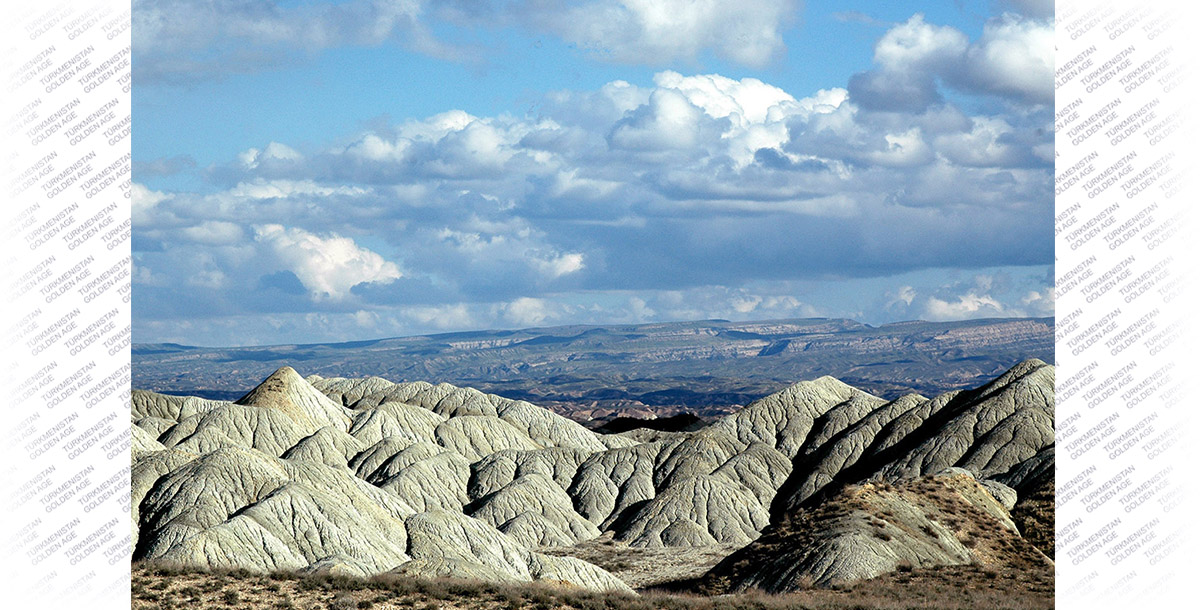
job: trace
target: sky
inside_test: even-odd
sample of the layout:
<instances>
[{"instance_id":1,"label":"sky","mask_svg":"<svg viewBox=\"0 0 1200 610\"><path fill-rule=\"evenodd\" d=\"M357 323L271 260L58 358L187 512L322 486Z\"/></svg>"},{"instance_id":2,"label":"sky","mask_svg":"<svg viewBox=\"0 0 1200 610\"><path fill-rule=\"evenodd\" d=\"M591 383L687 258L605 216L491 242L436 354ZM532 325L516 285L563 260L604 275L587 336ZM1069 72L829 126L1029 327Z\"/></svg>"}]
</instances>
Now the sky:
<instances>
[{"instance_id":1,"label":"sky","mask_svg":"<svg viewBox=\"0 0 1200 610\"><path fill-rule=\"evenodd\" d=\"M850 318L869 323L1053 315L1053 2L1042 0L914 2L755 0L351 0L133 0L133 177L134 341L217 346L326 342L480 329L707 319Z\"/></svg>"}]
</instances>

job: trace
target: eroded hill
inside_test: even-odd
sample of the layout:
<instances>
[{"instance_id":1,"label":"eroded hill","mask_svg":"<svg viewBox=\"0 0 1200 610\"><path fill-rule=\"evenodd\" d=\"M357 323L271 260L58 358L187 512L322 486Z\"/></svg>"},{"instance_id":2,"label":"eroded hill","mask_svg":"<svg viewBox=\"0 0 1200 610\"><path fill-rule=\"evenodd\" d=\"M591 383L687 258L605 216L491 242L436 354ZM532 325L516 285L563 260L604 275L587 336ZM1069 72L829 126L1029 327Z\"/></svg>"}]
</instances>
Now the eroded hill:
<instances>
[{"instance_id":1,"label":"eroded hill","mask_svg":"<svg viewBox=\"0 0 1200 610\"><path fill-rule=\"evenodd\" d=\"M239 568L262 573L280 570L366 576L381 574L430 578L454 577L496 582L554 581L599 591L631 591L618 563L602 568L588 551L599 543L619 556L622 549L675 549L674 555L707 557L710 564L743 545L703 581L712 590L785 590L877 577L906 567L924 569L967 564L1006 566L1014 544L1026 558L1042 556L1025 538L1045 542L1044 513L1028 510L1015 520L1009 511L1036 501L1053 466L1053 367L1030 359L976 390L884 400L829 377L794 384L694 432L598 434L534 404L446 384L396 383L380 378L303 378L290 367L281 368L240 399L228 402L134 391L132 406L134 429L133 500L134 560L207 568ZM634 583L637 587L680 578L666 567ZM803 538L790 537L796 523L805 523ZM693 564L688 577L708 570Z\"/></svg>"}]
</instances>

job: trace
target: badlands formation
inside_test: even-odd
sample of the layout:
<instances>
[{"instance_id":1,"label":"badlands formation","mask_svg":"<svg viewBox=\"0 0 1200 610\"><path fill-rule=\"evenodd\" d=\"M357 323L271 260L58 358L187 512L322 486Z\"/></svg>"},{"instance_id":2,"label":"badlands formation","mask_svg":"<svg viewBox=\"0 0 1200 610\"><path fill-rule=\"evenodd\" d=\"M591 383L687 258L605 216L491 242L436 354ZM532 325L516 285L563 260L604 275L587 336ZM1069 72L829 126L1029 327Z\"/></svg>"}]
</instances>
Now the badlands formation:
<instances>
[{"instance_id":1,"label":"badlands formation","mask_svg":"<svg viewBox=\"0 0 1200 610\"><path fill-rule=\"evenodd\" d=\"M869 578L909 566L1044 564L1049 571L1053 524L1046 506L1030 506L1053 495L1054 367L1028 359L983 387L926 398L913 394L888 402L828 377L797 383L695 432L636 431L603 435L532 404L444 384L301 376L290 367L281 368L238 401L228 402L133 391L132 407L134 440L132 485L134 560L201 567L326 572L362 576L387 573L506 582L549 581L599 590L630 591L630 586L612 573L562 551L603 541L614 549L736 549L696 584L711 593L757 589L779 592Z\"/></svg>"}]
</instances>

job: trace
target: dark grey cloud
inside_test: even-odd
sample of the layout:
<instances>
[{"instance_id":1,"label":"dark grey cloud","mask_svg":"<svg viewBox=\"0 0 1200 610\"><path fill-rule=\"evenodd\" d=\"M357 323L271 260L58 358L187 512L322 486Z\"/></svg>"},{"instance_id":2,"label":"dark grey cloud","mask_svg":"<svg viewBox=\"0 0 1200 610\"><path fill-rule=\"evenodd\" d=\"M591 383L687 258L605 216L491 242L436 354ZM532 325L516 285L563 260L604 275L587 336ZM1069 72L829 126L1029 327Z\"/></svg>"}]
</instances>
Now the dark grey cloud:
<instances>
[{"instance_id":1,"label":"dark grey cloud","mask_svg":"<svg viewBox=\"0 0 1200 610\"><path fill-rule=\"evenodd\" d=\"M913 113L919 113L930 106L941 102L943 98L933 77L926 74L912 74L898 71L884 70L857 73L850 78L847 88L852 99L866 110Z\"/></svg>"}]
</instances>

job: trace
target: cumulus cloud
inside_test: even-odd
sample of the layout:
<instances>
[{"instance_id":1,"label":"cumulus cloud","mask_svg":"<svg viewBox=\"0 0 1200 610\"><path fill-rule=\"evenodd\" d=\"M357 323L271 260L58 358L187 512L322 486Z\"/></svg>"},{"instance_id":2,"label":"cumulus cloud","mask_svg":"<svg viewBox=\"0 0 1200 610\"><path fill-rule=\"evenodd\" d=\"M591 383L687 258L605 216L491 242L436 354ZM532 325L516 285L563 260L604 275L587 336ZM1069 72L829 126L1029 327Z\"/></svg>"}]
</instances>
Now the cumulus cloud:
<instances>
[{"instance_id":1,"label":"cumulus cloud","mask_svg":"<svg viewBox=\"0 0 1200 610\"><path fill-rule=\"evenodd\" d=\"M1031 315L1044 316L1050 316L1054 315L1055 298L1054 286L1050 285L1040 290L1032 290L1027 292L1021 302L1029 311Z\"/></svg>"},{"instance_id":2,"label":"cumulus cloud","mask_svg":"<svg viewBox=\"0 0 1200 610\"><path fill-rule=\"evenodd\" d=\"M609 144L616 148L636 151L693 150L700 144L712 141L711 134L724 132L723 126L706 117L702 109L693 104L683 92L668 88L660 88L652 93L648 104L640 107L616 123L609 137Z\"/></svg>"},{"instance_id":3,"label":"cumulus cloud","mask_svg":"<svg viewBox=\"0 0 1200 610\"><path fill-rule=\"evenodd\" d=\"M939 26L926 22L922 14L916 14L907 21L892 28L875 44L874 59L883 69L900 72L923 71L939 71L952 65L968 47L967 37L961 32L949 26Z\"/></svg>"},{"instance_id":4,"label":"cumulus cloud","mask_svg":"<svg viewBox=\"0 0 1200 610\"><path fill-rule=\"evenodd\" d=\"M853 75L848 86L853 100L865 108L880 111L918 112L944 100L939 86L943 83L966 93L994 95L1027 104L1053 104L1053 47L1054 25L1052 20L1026 17L1012 12L988 20L979 39L972 42L958 29L928 23L922 14L916 14L905 22L894 26L876 43L874 53L875 69Z\"/></svg>"},{"instance_id":5,"label":"cumulus cloud","mask_svg":"<svg viewBox=\"0 0 1200 610\"><path fill-rule=\"evenodd\" d=\"M1054 303L1045 283L1023 282L1019 289L973 284L934 286L896 279L851 308L795 293L796 282L829 279L850 282L933 269L974 271L982 268L1050 265L1053 258L1052 110L1039 102L1035 50L1002 60L994 55L1006 45L1039 39L1041 22L1015 15L991 20L977 41L918 15L890 29L875 46L875 70L816 91L789 91L760 79L661 71L646 82L613 81L593 89L550 91L529 115L478 116L454 108L426 117L384 122L316 144L268 141L206 170L197 189L133 186L134 250L140 278L137 316L147 319L190 316L288 316L293 329L306 328L299 315L316 312L352 331L370 321L377 333L616 320L797 317L865 312L880 319L968 317L1049 313ZM987 103L956 105L961 96L942 96L947 85ZM186 294L169 290L190 280L204 286ZM607 302L583 306L595 294ZM991 70L993 84L976 81Z\"/></svg>"},{"instance_id":6,"label":"cumulus cloud","mask_svg":"<svg viewBox=\"0 0 1200 610\"><path fill-rule=\"evenodd\" d=\"M903 286L897 291L888 291L886 307L907 316L935 321L998 317L1052 316L1053 312L1053 281L1051 275L1025 274L1014 276L1010 271L997 271L977 274L968 279L936 286Z\"/></svg>"},{"instance_id":7,"label":"cumulus cloud","mask_svg":"<svg viewBox=\"0 0 1200 610\"><path fill-rule=\"evenodd\" d=\"M503 318L511 324L524 327L540 325L555 316L549 309L546 302L540 298L522 297L501 306Z\"/></svg>"},{"instance_id":8,"label":"cumulus cloud","mask_svg":"<svg viewBox=\"0 0 1200 610\"><path fill-rule=\"evenodd\" d=\"M664 71L654 77L655 85L660 89L677 91L710 116L717 118L730 117L743 127L750 124L766 122L771 111L785 112L787 107L799 104L792 96L781 89L754 78L734 79L715 74L692 76L688 77L673 71Z\"/></svg>"},{"instance_id":9,"label":"cumulus cloud","mask_svg":"<svg viewBox=\"0 0 1200 610\"><path fill-rule=\"evenodd\" d=\"M1035 103L1053 104L1054 42L1053 22L1025 20L1009 13L986 23L982 37L966 52L964 81L976 89L1018 98Z\"/></svg>"},{"instance_id":10,"label":"cumulus cloud","mask_svg":"<svg viewBox=\"0 0 1200 610\"><path fill-rule=\"evenodd\" d=\"M155 217L156 206L169 199L171 195L158 191L153 191L139 183L133 183L131 187L131 194L132 220L139 225L144 226L150 225L161 219Z\"/></svg>"},{"instance_id":11,"label":"cumulus cloud","mask_svg":"<svg viewBox=\"0 0 1200 610\"><path fill-rule=\"evenodd\" d=\"M869 109L876 110L917 112L942 99L935 80L939 74L952 70L968 47L967 37L955 28L928 24L921 13L890 29L875 45L874 59L879 68L856 75L850 79L849 90L854 101Z\"/></svg>"},{"instance_id":12,"label":"cumulus cloud","mask_svg":"<svg viewBox=\"0 0 1200 610\"><path fill-rule=\"evenodd\" d=\"M275 296L250 306L286 308L354 302L393 308L401 304L506 301L566 290L665 290L828 275L864 277L921 268L1035 264L1051 259L1052 165L1031 151L1053 139L1025 114L968 115L948 104L906 114L870 112L858 106L846 89L828 88L800 97L757 79L661 72L648 88L615 81L592 91L554 92L538 116L477 116L454 110L360 132L340 146L306 150L277 142L250 149L211 173L215 190L208 193L167 192L134 185L135 249L154 270L188 269L192 252L225 247L211 263L223 272L224 299L210 306L236 308L238 291L264 286ZM741 295L705 307L641 301L661 315L792 315L804 309L783 300ZM897 41L884 53L894 65L924 61ZM339 235L376 235L371 250ZM256 247L274 267L253 272ZM254 248L234 249L253 235ZM404 275L391 260L406 262Z\"/></svg>"},{"instance_id":13,"label":"cumulus cloud","mask_svg":"<svg viewBox=\"0 0 1200 610\"><path fill-rule=\"evenodd\" d=\"M363 188L348 186L331 186L319 184L312 180L293 180L279 179L271 180L259 178L246 182L242 182L225 192L228 197L239 199L284 199L302 196L330 197L336 195L360 195L366 192Z\"/></svg>"},{"instance_id":14,"label":"cumulus cloud","mask_svg":"<svg viewBox=\"0 0 1200 610\"><path fill-rule=\"evenodd\" d=\"M1005 308L999 301L989 295L980 295L973 292L968 292L953 299L945 300L935 297L929 297L925 305L925 318L934 321L956 320L977 318L1000 317L1007 315Z\"/></svg>"},{"instance_id":15,"label":"cumulus cloud","mask_svg":"<svg viewBox=\"0 0 1200 610\"><path fill-rule=\"evenodd\" d=\"M262 162L281 161L295 161L301 158L300 153L286 145L275 142L271 142L262 150L251 148L238 154L238 161L247 169L256 169Z\"/></svg>"},{"instance_id":16,"label":"cumulus cloud","mask_svg":"<svg viewBox=\"0 0 1200 610\"><path fill-rule=\"evenodd\" d=\"M585 256L582 252L563 251L551 245L549 236L535 229L525 221L492 222L476 217L459 223L458 228L443 227L435 231L420 230L414 237L426 246L425 253L436 253L437 260L418 254L413 259L438 272L457 275L460 281L471 284L469 289L489 292L498 288L497 284L511 284L514 291L519 286L552 281L579 273L586 268Z\"/></svg>"},{"instance_id":17,"label":"cumulus cloud","mask_svg":"<svg viewBox=\"0 0 1200 610\"><path fill-rule=\"evenodd\" d=\"M537 266L543 273L552 278L556 278L582 270L585 266L583 253L567 253L544 259L534 259Z\"/></svg>"},{"instance_id":18,"label":"cumulus cloud","mask_svg":"<svg viewBox=\"0 0 1200 610\"><path fill-rule=\"evenodd\" d=\"M324 237L296 228L289 228L276 224L254 226L256 241L267 245L284 265L295 274L307 289L318 298L340 299L345 297L353 286L367 282L387 282L402 277L399 267L371 250L358 246L352 239L332 234Z\"/></svg>"}]
</instances>

